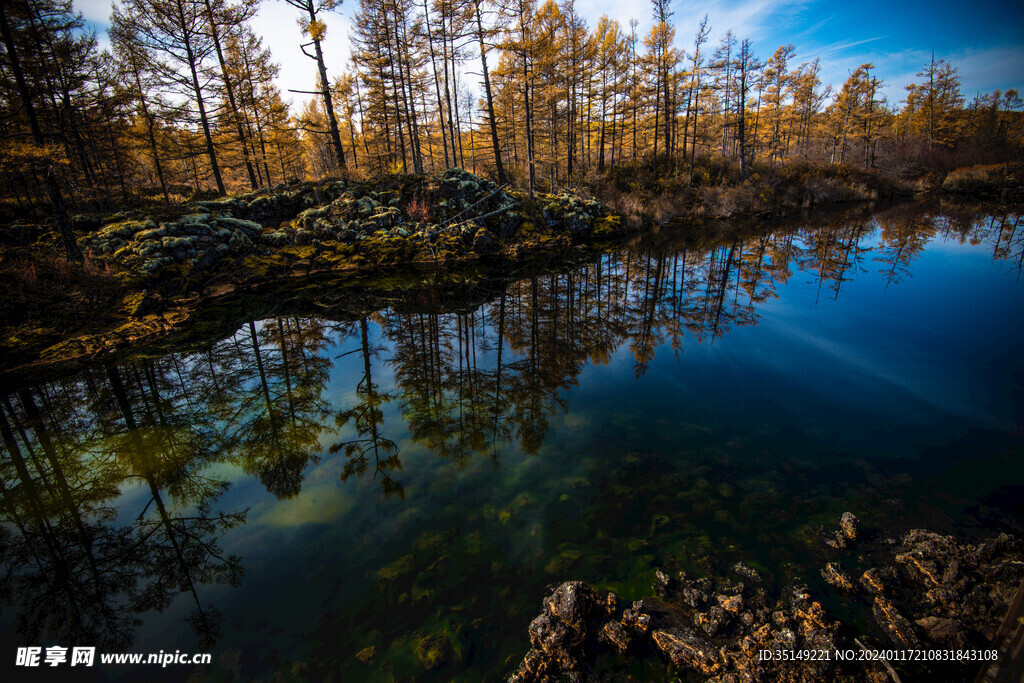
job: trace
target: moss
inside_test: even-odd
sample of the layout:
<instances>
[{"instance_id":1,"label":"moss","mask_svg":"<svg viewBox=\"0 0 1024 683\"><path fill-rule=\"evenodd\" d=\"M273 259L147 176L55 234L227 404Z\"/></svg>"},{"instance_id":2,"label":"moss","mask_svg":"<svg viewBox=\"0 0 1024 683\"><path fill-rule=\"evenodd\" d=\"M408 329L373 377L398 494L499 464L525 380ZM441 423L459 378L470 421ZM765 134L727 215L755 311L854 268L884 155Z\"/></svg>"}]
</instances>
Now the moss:
<instances>
[{"instance_id":1,"label":"moss","mask_svg":"<svg viewBox=\"0 0 1024 683\"><path fill-rule=\"evenodd\" d=\"M411 603L416 604L433 601L436 592L430 588L426 588L418 585L414 585L411 590Z\"/></svg>"},{"instance_id":2,"label":"moss","mask_svg":"<svg viewBox=\"0 0 1024 683\"><path fill-rule=\"evenodd\" d=\"M517 231L517 237L521 235L525 236L535 234L536 230L534 223L529 221L524 221L519 227Z\"/></svg>"},{"instance_id":3,"label":"moss","mask_svg":"<svg viewBox=\"0 0 1024 683\"><path fill-rule=\"evenodd\" d=\"M312 245L307 245L303 246L289 246L283 247L279 250L282 254L299 259L310 259L316 252L317 248Z\"/></svg>"},{"instance_id":4,"label":"moss","mask_svg":"<svg viewBox=\"0 0 1024 683\"><path fill-rule=\"evenodd\" d=\"M140 309L146 297L145 292L136 292L123 298L120 309L126 314L134 317Z\"/></svg>"},{"instance_id":5,"label":"moss","mask_svg":"<svg viewBox=\"0 0 1024 683\"><path fill-rule=\"evenodd\" d=\"M400 577L412 571L414 559L412 555L405 555L400 558L390 565L379 570L376 575L378 579L383 582L393 582Z\"/></svg>"},{"instance_id":6,"label":"moss","mask_svg":"<svg viewBox=\"0 0 1024 683\"><path fill-rule=\"evenodd\" d=\"M536 505L537 499L533 496L525 492L518 495L512 502L512 507L519 509L530 506Z\"/></svg>"},{"instance_id":7,"label":"moss","mask_svg":"<svg viewBox=\"0 0 1024 683\"><path fill-rule=\"evenodd\" d=\"M622 232L621 219L618 215L610 215L605 217L595 219L592 225L592 230L591 234L595 237L612 237Z\"/></svg>"},{"instance_id":8,"label":"moss","mask_svg":"<svg viewBox=\"0 0 1024 683\"><path fill-rule=\"evenodd\" d=\"M443 535L439 533L433 533L425 532L418 536L413 545L414 550L420 551L429 550L437 550L446 546L446 541Z\"/></svg>"},{"instance_id":9,"label":"moss","mask_svg":"<svg viewBox=\"0 0 1024 683\"><path fill-rule=\"evenodd\" d=\"M252 255L245 257L242 263L241 272L242 276L249 276L264 277L275 274L279 274L288 270L290 265L281 253L270 253L270 254L258 256Z\"/></svg>"},{"instance_id":10,"label":"moss","mask_svg":"<svg viewBox=\"0 0 1024 683\"><path fill-rule=\"evenodd\" d=\"M466 548L466 553L470 555L475 555L480 553L483 549L483 540L481 532L475 531L466 536L465 540Z\"/></svg>"},{"instance_id":11,"label":"moss","mask_svg":"<svg viewBox=\"0 0 1024 683\"><path fill-rule=\"evenodd\" d=\"M630 540L628 544L628 548L631 553L636 553L644 549L648 548L650 544L648 540L644 538L635 538Z\"/></svg>"},{"instance_id":12,"label":"moss","mask_svg":"<svg viewBox=\"0 0 1024 683\"><path fill-rule=\"evenodd\" d=\"M444 634L432 634L421 639L418 644L416 650L417 657L425 668L429 670L436 669L446 663L450 657L451 653L451 643L446 633Z\"/></svg>"},{"instance_id":13,"label":"moss","mask_svg":"<svg viewBox=\"0 0 1024 683\"><path fill-rule=\"evenodd\" d=\"M545 567L545 572L552 575L558 575L563 574L571 569L577 563L581 556L581 552L574 549L569 549L564 551L557 557L551 560Z\"/></svg>"}]
</instances>

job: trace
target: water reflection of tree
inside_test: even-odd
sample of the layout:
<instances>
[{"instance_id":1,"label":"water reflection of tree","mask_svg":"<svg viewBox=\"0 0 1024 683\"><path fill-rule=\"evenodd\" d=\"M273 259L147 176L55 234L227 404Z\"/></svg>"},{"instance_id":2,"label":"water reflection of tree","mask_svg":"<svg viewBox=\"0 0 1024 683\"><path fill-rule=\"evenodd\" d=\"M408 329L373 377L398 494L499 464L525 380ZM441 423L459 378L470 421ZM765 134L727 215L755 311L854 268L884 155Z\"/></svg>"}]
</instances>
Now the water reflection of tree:
<instances>
[{"instance_id":1,"label":"water reflection of tree","mask_svg":"<svg viewBox=\"0 0 1024 683\"><path fill-rule=\"evenodd\" d=\"M128 547L128 531L104 523L114 515L113 509L67 473L69 463L60 456L58 441L41 418L32 395L22 390L19 397L28 404L20 414L7 396L0 411L0 430L5 450L0 491L4 521L2 544L5 563L0 592L4 600L18 602L17 628L29 641L40 642L43 633L53 633L113 647L127 645L136 622L121 594L132 587L133 580L120 561ZM100 467L91 476L101 481L111 475L110 470Z\"/></svg>"},{"instance_id":2,"label":"water reflection of tree","mask_svg":"<svg viewBox=\"0 0 1024 683\"><path fill-rule=\"evenodd\" d=\"M1024 230L1020 230L1020 215L1003 215L998 217L998 230L992 230L995 234L993 254L994 259L1008 260L1016 269L1019 276L1024 268ZM993 217L993 223L991 227L995 227L996 217Z\"/></svg>"},{"instance_id":3,"label":"water reflection of tree","mask_svg":"<svg viewBox=\"0 0 1024 683\"><path fill-rule=\"evenodd\" d=\"M816 299L820 299L823 288L831 290L834 299L838 299L843 283L850 281L854 274L861 271L864 255L872 249L864 243L863 238L867 230L863 222L856 221L833 226L827 226L809 233L806 239L808 246L805 256L806 269L817 272L818 285Z\"/></svg>"},{"instance_id":4,"label":"water reflection of tree","mask_svg":"<svg viewBox=\"0 0 1024 683\"><path fill-rule=\"evenodd\" d=\"M304 470L310 462L319 462L319 440L331 407L323 396L332 363L323 353L327 340L324 323L318 320L278 319L264 322L258 332L254 320L246 328L251 357L239 352L240 363L234 365L229 382L240 389L230 403L233 446L245 471L256 475L268 490L278 498L294 497L301 489ZM236 344L244 333L231 339L236 352L245 348Z\"/></svg>"},{"instance_id":5,"label":"water reflection of tree","mask_svg":"<svg viewBox=\"0 0 1024 683\"><path fill-rule=\"evenodd\" d=\"M927 216L919 216L906 221L888 217L879 217L877 221L881 230L880 241L874 260L882 265L880 271L885 279L887 288L893 284L897 284L910 275L912 262L922 253L926 245L939 231L939 226Z\"/></svg>"},{"instance_id":6,"label":"water reflection of tree","mask_svg":"<svg viewBox=\"0 0 1024 683\"><path fill-rule=\"evenodd\" d=\"M1015 213L980 219L974 212L936 217L896 210L877 216L878 234L866 220L844 220L772 233L731 233L718 240L639 244L568 269L521 277L488 303L450 304L446 312L420 310L338 315L349 322L329 323L315 317L281 316L245 322L235 335L184 354L173 353L85 371L7 396L0 407L4 456L0 469L5 566L0 595L18 605L19 629L30 638L49 631L112 647L129 642L141 611L165 608L180 596L192 602L196 630L209 640L217 634L217 611L202 601L202 584L238 581L240 561L221 553L219 539L244 520L244 512L214 512L227 483L209 473L217 463L233 462L259 479L279 499L299 495L307 466L319 460L323 435L337 430L331 452L345 455L343 480L373 472L387 495L402 496L401 463L391 424L385 424L385 406L395 402L414 442L462 467L481 454L497 463L508 445L530 455L541 450L553 417L567 408L566 395L589 363L608 364L618 350L629 350L637 376L647 373L657 353L669 350L679 358L686 344L709 344L737 327L758 324L759 310L797 271L815 274L818 292L837 299L844 284L865 271L863 262L870 251L886 283L898 284L934 235L991 246L993 257L1021 266L1024 243ZM334 360L327 355L332 335L344 353L359 354L350 405L331 406L324 395ZM118 515L115 500L126 484L139 486L146 498L138 510ZM396 390L380 387L391 369ZM380 327L380 342L371 345L373 325Z\"/></svg>"},{"instance_id":7,"label":"water reflection of tree","mask_svg":"<svg viewBox=\"0 0 1024 683\"><path fill-rule=\"evenodd\" d=\"M237 583L242 571L239 558L222 556L217 539L244 520L245 512L212 512L212 505L228 485L203 473L221 456L224 448L214 421L190 394L179 360L173 356L108 367L100 374L87 370L75 384L64 380L17 392L18 405L7 396L0 411L0 425L6 457L2 464L2 511L9 526L5 541L4 597L19 604L17 628L32 643L46 633L80 644L94 644L115 650L130 645L140 612L165 609L181 594L196 604L189 620L203 644L213 643L219 632L219 614L199 598L199 585L218 582ZM135 513L120 509L121 523L114 502L124 484L140 485L146 500Z\"/></svg>"},{"instance_id":8,"label":"water reflection of tree","mask_svg":"<svg viewBox=\"0 0 1024 683\"><path fill-rule=\"evenodd\" d=\"M397 444L382 435L383 415L382 404L394 399L393 395L381 391L373 379L372 362L378 351L370 345L367 320L364 316L359 322L361 344L359 350L363 363L363 374L356 386L357 403L338 412L334 421L339 432L351 423L356 432L357 438L338 441L330 446L330 453L343 452L347 460L342 471L341 480L347 481L354 476L362 476L367 471L370 455L374 460L374 479L379 476L384 495L404 498L404 490L400 482L392 476L392 471L401 468Z\"/></svg>"},{"instance_id":9,"label":"water reflection of tree","mask_svg":"<svg viewBox=\"0 0 1024 683\"><path fill-rule=\"evenodd\" d=\"M112 440L117 460L122 463L126 478L140 480L150 496L132 528L133 562L145 570L145 587L132 593L131 605L136 611L163 610L178 596L186 593L196 605L189 620L203 647L208 647L219 638L221 617L215 608L203 604L196 587L201 584L218 583L238 584L243 571L238 556L223 556L218 544L219 537L245 521L245 512L212 512L212 505L227 488L227 482L208 475L208 466L220 458L223 450L212 415L206 411L188 410L187 390L182 394L174 394L166 387L167 374L151 360L125 367L125 374L115 365L107 365L108 382L125 429ZM157 514L146 514L152 506Z\"/></svg>"}]
</instances>

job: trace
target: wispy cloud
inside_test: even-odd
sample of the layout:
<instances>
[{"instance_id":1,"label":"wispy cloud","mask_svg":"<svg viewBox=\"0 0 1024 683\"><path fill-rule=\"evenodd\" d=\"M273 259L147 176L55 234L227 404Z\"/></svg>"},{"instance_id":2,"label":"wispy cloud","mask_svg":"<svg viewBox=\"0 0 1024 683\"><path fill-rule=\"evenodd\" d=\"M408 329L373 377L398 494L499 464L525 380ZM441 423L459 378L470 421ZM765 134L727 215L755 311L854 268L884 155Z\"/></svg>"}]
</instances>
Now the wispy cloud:
<instances>
[{"instance_id":1,"label":"wispy cloud","mask_svg":"<svg viewBox=\"0 0 1024 683\"><path fill-rule=\"evenodd\" d=\"M855 50L850 47L832 50L823 59L823 78L827 78L838 87L852 70L861 63L871 61L877 68L878 77L884 80L883 93L891 103L899 103L905 99L907 85L921 80L917 75L931 59L931 50L911 48L896 51L878 50ZM976 93L986 93L999 89L1017 88L1024 91L1024 45L997 46L982 48L967 48L945 53L936 53L936 59L945 59L958 69L963 96L969 101Z\"/></svg>"},{"instance_id":2,"label":"wispy cloud","mask_svg":"<svg viewBox=\"0 0 1024 683\"><path fill-rule=\"evenodd\" d=\"M74 0L74 9L82 14L84 19L95 24L101 25L105 27L109 25L109 18L112 12L112 4L111 0Z\"/></svg>"},{"instance_id":3,"label":"wispy cloud","mask_svg":"<svg viewBox=\"0 0 1024 683\"><path fill-rule=\"evenodd\" d=\"M824 60L830 59L839 56L848 56L851 49L858 46L884 39L887 36L876 36L859 40L835 43L816 48L812 45L806 48L806 55L812 58L818 58Z\"/></svg>"}]
</instances>

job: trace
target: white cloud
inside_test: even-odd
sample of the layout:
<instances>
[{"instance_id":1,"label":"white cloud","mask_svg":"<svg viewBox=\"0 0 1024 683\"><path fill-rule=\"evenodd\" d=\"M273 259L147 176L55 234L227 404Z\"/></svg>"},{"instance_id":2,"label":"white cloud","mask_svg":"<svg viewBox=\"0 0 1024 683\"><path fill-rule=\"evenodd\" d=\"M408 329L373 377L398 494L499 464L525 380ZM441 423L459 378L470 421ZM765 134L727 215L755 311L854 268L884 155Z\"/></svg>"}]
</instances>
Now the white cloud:
<instances>
[{"instance_id":1,"label":"white cloud","mask_svg":"<svg viewBox=\"0 0 1024 683\"><path fill-rule=\"evenodd\" d=\"M82 14L85 20L101 25L105 27L109 25L109 19L112 12L112 4L111 0L74 0L74 9Z\"/></svg>"},{"instance_id":2,"label":"white cloud","mask_svg":"<svg viewBox=\"0 0 1024 683\"><path fill-rule=\"evenodd\" d=\"M303 37L297 22L299 11L281 0L262 0L258 13L251 22L253 30L263 38L264 45L270 49L274 61L280 65L278 84L285 99L300 103L308 99L309 95L287 93L289 89L309 91L316 89L317 73L315 62L302 53L300 45L308 39ZM322 46L329 79L340 74L347 69L350 56L350 40L351 24L348 18L339 12L323 13L320 18L327 26L327 36ZM113 4L111 0L74 0L74 9L82 14L88 27L96 31L100 49L109 49L110 43L106 32L109 27ZM350 0L349 5L355 7L355 0Z\"/></svg>"}]
</instances>

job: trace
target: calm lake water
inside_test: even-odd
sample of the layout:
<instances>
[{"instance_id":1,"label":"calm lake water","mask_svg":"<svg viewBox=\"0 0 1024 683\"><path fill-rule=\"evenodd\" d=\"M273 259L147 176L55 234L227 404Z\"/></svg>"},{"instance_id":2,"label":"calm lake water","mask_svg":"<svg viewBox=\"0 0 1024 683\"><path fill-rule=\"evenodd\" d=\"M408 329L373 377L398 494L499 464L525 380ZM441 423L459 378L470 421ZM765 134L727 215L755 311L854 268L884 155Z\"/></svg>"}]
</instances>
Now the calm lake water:
<instances>
[{"instance_id":1,"label":"calm lake water","mask_svg":"<svg viewBox=\"0 0 1024 683\"><path fill-rule=\"evenodd\" d=\"M207 680L294 678L348 680L500 680L528 649L527 627L552 583L581 578L632 600L650 592L654 568L720 574L739 559L763 570L778 586L800 580L818 589L823 555L814 530L849 510L892 535L919 525L971 537L1024 528L1024 230L1015 214L897 208L870 216L832 217L768 226L718 226L716 237L687 240L685 228L667 229L610 253L486 278L391 278L382 291L311 285L212 310L188 339L73 373L11 387L3 402L0 657L10 670L17 646L97 646L99 652L211 652ZM93 667L100 678L183 678L190 667Z\"/></svg>"}]
</instances>

